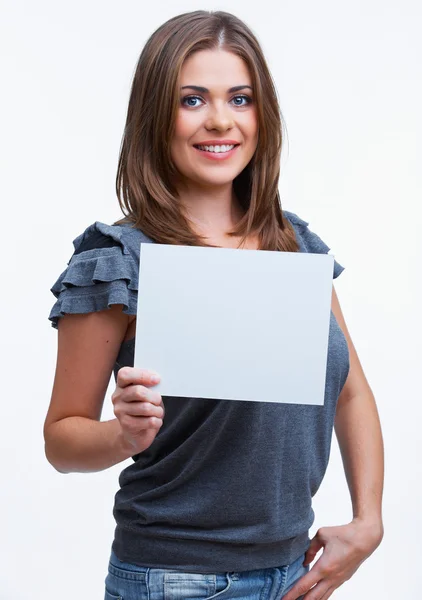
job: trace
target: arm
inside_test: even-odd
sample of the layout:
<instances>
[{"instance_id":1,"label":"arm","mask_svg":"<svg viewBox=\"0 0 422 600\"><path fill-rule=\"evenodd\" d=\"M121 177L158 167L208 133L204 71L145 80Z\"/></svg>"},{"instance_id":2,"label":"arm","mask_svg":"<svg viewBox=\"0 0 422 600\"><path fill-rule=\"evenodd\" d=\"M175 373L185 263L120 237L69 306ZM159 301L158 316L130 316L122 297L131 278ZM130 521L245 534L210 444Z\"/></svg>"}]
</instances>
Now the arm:
<instances>
[{"instance_id":1,"label":"arm","mask_svg":"<svg viewBox=\"0 0 422 600\"><path fill-rule=\"evenodd\" d=\"M50 425L45 435L45 452L47 459L58 472L65 474L72 472L88 473L104 470L129 458L133 453L123 448L120 435L121 431L120 424L117 418L107 421L98 421L77 416L62 419Z\"/></svg>"},{"instance_id":2,"label":"arm","mask_svg":"<svg viewBox=\"0 0 422 600\"><path fill-rule=\"evenodd\" d=\"M365 376L342 314L336 293L333 286L332 299L332 311L347 340L350 359L349 373L338 400L335 421L335 430L339 445L353 508L353 517L352 522L341 526L320 528L313 539L306 553L304 565L310 564L322 547L324 552L306 575L300 578L282 600L295 600L304 594L304 600L327 600L337 588L352 576L363 562L371 555L381 542L383 537L383 529L381 505L382 501L384 468L383 445L380 423L374 397Z\"/></svg>"},{"instance_id":3,"label":"arm","mask_svg":"<svg viewBox=\"0 0 422 600\"><path fill-rule=\"evenodd\" d=\"M342 390L338 402L335 420L335 431L342 457L346 478L350 492L353 510L353 518L371 527L374 533L382 537L382 502L384 471L384 454L381 427L374 396L367 381L344 319L335 290L333 287L332 309L338 323L346 337L349 349L350 361L350 369L347 381Z\"/></svg>"},{"instance_id":4,"label":"arm","mask_svg":"<svg viewBox=\"0 0 422 600\"><path fill-rule=\"evenodd\" d=\"M58 350L55 376L50 404L44 426L45 453L48 460L60 473L77 472L88 472L104 470L130 457L130 451L124 448L120 434L120 424L117 418L108 421L100 422L103 403L116 357L128 326L130 317L122 312L122 305L112 305L110 309L87 314L67 314L58 321Z\"/></svg>"}]
</instances>

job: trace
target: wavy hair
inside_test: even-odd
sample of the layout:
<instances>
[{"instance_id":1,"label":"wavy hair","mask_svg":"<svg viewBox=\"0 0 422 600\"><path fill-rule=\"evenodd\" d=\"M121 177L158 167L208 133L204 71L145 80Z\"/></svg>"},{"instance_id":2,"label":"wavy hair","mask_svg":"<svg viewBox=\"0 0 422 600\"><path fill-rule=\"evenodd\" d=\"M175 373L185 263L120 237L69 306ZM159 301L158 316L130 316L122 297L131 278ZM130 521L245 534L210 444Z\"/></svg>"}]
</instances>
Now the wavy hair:
<instances>
[{"instance_id":1,"label":"wavy hair","mask_svg":"<svg viewBox=\"0 0 422 600\"><path fill-rule=\"evenodd\" d=\"M282 142L282 116L279 106L275 86L258 40L246 24L232 14L222 11L198 10L177 15L165 22L149 37L138 60L131 88L126 122L120 150L116 180L116 191L121 209L125 217L115 223L130 222L158 243L185 245L212 246L192 229L180 205L175 184L178 172L171 156L171 145L179 103L179 85L181 68L185 60L197 51L219 49L234 53L246 63L251 76L258 122L258 139L256 151L248 164L233 182L234 192L245 213L229 235L241 237L243 242L249 235L257 235L261 249L297 252L298 247L293 226L283 217L278 188Z\"/></svg>"}]
</instances>

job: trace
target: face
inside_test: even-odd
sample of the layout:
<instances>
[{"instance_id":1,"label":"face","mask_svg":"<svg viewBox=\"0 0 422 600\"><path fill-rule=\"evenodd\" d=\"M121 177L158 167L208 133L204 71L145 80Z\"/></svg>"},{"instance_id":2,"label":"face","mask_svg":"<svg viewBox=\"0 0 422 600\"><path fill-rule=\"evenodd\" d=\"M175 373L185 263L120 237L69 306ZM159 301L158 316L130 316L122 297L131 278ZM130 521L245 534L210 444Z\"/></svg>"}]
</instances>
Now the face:
<instances>
[{"instance_id":1,"label":"face","mask_svg":"<svg viewBox=\"0 0 422 600\"><path fill-rule=\"evenodd\" d=\"M195 53L186 60L181 71L179 95L179 106L174 135L171 146L172 157L185 183L192 182L207 187L231 184L233 180L245 167L251 159L256 149L258 137L258 126L251 79L247 66L240 57L230 52L219 50L203 50Z\"/></svg>"}]
</instances>

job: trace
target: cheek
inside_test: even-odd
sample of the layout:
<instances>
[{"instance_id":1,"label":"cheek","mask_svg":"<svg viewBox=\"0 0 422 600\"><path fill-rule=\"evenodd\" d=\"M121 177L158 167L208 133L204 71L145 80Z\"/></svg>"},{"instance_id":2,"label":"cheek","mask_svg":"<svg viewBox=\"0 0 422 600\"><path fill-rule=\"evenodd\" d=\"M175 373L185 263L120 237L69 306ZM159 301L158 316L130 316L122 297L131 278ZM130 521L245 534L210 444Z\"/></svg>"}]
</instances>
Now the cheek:
<instances>
[{"instance_id":1,"label":"cheek","mask_svg":"<svg viewBox=\"0 0 422 600\"><path fill-rule=\"evenodd\" d=\"M180 112L176 119L174 136L176 142L185 142L189 140L194 134L197 128L197 125L195 120L191 114Z\"/></svg>"},{"instance_id":2,"label":"cheek","mask_svg":"<svg viewBox=\"0 0 422 600\"><path fill-rule=\"evenodd\" d=\"M258 120L255 111L249 111L240 116L242 117L237 119L238 126L247 142L248 146L255 146L257 142L258 138Z\"/></svg>"},{"instance_id":3,"label":"cheek","mask_svg":"<svg viewBox=\"0 0 422 600\"><path fill-rule=\"evenodd\" d=\"M247 127L249 135L254 138L255 137L257 137L258 131L258 121L256 113L256 111L251 111L248 115L247 121L246 122L245 127Z\"/></svg>"}]
</instances>

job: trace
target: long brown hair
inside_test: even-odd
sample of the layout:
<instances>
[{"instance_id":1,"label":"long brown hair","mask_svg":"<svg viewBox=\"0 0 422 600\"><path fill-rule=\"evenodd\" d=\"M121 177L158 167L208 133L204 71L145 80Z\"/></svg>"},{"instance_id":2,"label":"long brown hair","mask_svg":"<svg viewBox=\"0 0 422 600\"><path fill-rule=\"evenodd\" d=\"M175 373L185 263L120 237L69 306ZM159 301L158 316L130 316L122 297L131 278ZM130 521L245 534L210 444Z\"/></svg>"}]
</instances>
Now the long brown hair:
<instances>
[{"instance_id":1,"label":"long brown hair","mask_svg":"<svg viewBox=\"0 0 422 600\"><path fill-rule=\"evenodd\" d=\"M191 228L180 206L175 183L178 172L172 160L170 149L179 103L179 78L183 63L190 55L200 50L222 49L234 53L244 60L251 74L258 121L258 141L256 151L248 164L233 182L234 192L245 213L230 235L241 237L243 242L249 235L259 236L260 249L297 252L298 248L293 227L282 215L278 186L282 140L282 117L273 80L258 41L250 29L238 18L227 12L198 10L181 14L170 19L158 28L148 39L139 58L132 84L125 127L121 145L116 180L116 191L124 217L115 223L130 222L158 243L185 245L211 246Z\"/></svg>"}]
</instances>

